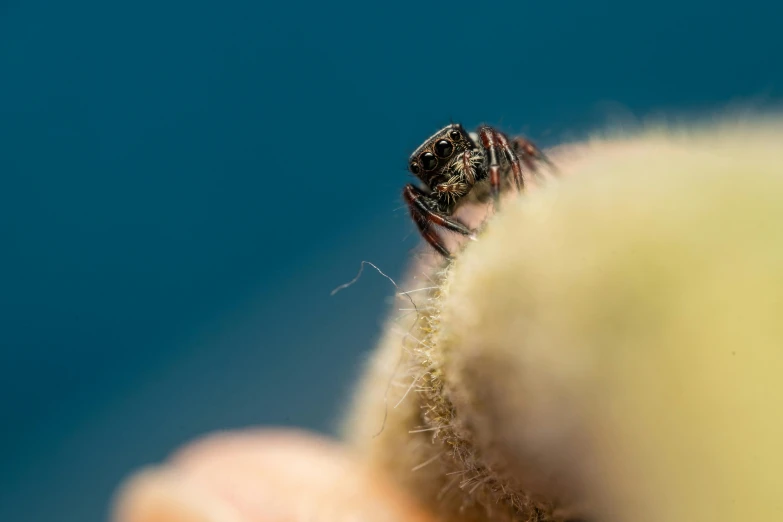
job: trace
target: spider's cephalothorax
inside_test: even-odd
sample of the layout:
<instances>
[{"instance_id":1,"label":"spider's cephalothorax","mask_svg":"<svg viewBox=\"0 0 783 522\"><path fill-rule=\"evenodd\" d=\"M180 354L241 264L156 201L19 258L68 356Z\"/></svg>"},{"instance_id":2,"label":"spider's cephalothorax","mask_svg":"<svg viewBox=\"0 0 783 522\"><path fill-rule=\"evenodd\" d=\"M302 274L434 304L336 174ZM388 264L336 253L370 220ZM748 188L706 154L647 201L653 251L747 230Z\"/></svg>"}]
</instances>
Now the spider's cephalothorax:
<instances>
[{"instance_id":1,"label":"spider's cephalothorax","mask_svg":"<svg viewBox=\"0 0 783 522\"><path fill-rule=\"evenodd\" d=\"M522 164L535 173L537 161L549 162L538 148L528 140L518 137L509 140L504 134L488 126L482 126L473 134L468 134L460 124L450 124L426 140L410 157L408 169L426 185L425 191L411 184L405 187L403 195L413 218L425 240L443 256L450 258L450 253L431 225L433 224L474 239L474 232L452 215L461 203L470 199L465 197L471 195L481 201L487 194L491 195L497 205L501 190L513 184L520 192L524 186ZM488 185L490 191L475 190Z\"/></svg>"}]
</instances>

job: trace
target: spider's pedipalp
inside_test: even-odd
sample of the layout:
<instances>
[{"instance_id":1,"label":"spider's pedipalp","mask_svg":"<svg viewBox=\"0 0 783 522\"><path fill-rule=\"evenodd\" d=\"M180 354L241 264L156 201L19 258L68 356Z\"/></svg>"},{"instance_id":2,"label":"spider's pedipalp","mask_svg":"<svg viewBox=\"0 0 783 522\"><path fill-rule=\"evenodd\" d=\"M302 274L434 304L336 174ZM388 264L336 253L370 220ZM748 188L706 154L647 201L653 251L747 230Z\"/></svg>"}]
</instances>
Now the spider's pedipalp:
<instances>
[{"instance_id":1,"label":"spider's pedipalp","mask_svg":"<svg viewBox=\"0 0 783 522\"><path fill-rule=\"evenodd\" d=\"M454 176L447 181L448 182L441 183L435 186L435 191L442 195L444 195L448 202L451 203L455 202L460 198L468 193L471 187L468 183L462 182L460 176Z\"/></svg>"},{"instance_id":2,"label":"spider's pedipalp","mask_svg":"<svg viewBox=\"0 0 783 522\"><path fill-rule=\"evenodd\" d=\"M467 184L471 186L475 184L477 180L477 170L481 167L483 160L481 154L476 151L466 150L455 159L452 168L455 173L463 178Z\"/></svg>"}]
</instances>

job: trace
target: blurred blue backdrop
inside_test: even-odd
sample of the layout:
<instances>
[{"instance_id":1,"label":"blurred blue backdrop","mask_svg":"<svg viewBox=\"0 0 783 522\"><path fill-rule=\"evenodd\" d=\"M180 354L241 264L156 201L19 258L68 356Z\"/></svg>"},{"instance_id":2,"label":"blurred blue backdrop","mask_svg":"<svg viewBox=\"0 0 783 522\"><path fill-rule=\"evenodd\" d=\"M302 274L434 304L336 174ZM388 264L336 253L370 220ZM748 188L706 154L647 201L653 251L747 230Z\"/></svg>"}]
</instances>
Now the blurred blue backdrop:
<instances>
[{"instance_id":1,"label":"blurred blue backdrop","mask_svg":"<svg viewBox=\"0 0 783 522\"><path fill-rule=\"evenodd\" d=\"M388 307L389 283L371 271L350 289L330 299L329 290L353 277L362 259L371 260L396 278L419 240L399 200L408 152L450 118L472 127L483 121L528 134L546 145L579 136L611 115L706 110L738 102L764 103L780 99L783 4L769 1L719 7L713 2L527 2L482 8L478 2L304 3L289 2L103 1L0 0L0 419L0 520L78 522L104 519L112 490L134 468L163 459L174 447L210 430L265 424L285 424L330 431Z\"/></svg>"}]
</instances>

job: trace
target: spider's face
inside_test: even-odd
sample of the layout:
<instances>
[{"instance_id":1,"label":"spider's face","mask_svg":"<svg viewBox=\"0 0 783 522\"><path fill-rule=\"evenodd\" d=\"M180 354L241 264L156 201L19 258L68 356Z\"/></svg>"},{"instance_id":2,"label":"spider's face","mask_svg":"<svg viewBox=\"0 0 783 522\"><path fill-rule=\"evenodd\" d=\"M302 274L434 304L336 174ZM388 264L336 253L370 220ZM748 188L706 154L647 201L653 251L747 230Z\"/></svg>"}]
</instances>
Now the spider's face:
<instances>
[{"instance_id":1,"label":"spider's face","mask_svg":"<svg viewBox=\"0 0 783 522\"><path fill-rule=\"evenodd\" d=\"M438 179L444 177L444 172L450 165L458 153L463 152L474 147L473 143L468 134L460 124L450 124L436 133L428 139L410 156L408 169L426 184L432 187Z\"/></svg>"}]
</instances>

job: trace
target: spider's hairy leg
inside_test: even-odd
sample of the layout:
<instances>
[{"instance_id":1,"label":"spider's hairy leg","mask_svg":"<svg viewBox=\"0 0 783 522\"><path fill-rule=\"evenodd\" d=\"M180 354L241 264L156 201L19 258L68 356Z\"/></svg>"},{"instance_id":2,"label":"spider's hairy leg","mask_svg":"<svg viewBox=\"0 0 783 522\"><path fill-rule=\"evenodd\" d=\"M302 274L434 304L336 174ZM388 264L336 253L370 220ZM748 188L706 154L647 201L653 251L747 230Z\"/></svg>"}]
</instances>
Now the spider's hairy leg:
<instances>
[{"instance_id":1,"label":"spider's hairy leg","mask_svg":"<svg viewBox=\"0 0 783 522\"><path fill-rule=\"evenodd\" d=\"M429 228L427 220L422 216L418 216L414 215L414 220L423 238L439 253L448 260L453 258L447 247L445 246L443 242L433 230Z\"/></svg>"},{"instance_id":2,"label":"spider's hairy leg","mask_svg":"<svg viewBox=\"0 0 783 522\"><path fill-rule=\"evenodd\" d=\"M464 152L454 161L453 165L454 171L462 177L467 184L471 187L476 183L476 169L481 162L481 155L473 151L468 150Z\"/></svg>"},{"instance_id":3,"label":"spider's hairy leg","mask_svg":"<svg viewBox=\"0 0 783 522\"><path fill-rule=\"evenodd\" d=\"M492 196L496 210L499 207L500 191L501 184L500 173L500 165L498 159L498 145L495 130L487 126L481 126L478 131L482 146L487 151L489 158L489 178Z\"/></svg>"},{"instance_id":4,"label":"spider's hairy leg","mask_svg":"<svg viewBox=\"0 0 783 522\"><path fill-rule=\"evenodd\" d=\"M412 216L424 238L437 250L446 257L450 257L448 251L434 232L429 229L428 224L432 223L475 240L474 232L459 221L446 215L439 209L437 201L413 185L407 184L403 191L403 195Z\"/></svg>"},{"instance_id":5,"label":"spider's hairy leg","mask_svg":"<svg viewBox=\"0 0 783 522\"><path fill-rule=\"evenodd\" d=\"M524 187L524 182L519 158L517 156L509 144L507 137L503 133L495 131L496 137L504 153L507 160L511 166L513 177L517 190L521 192Z\"/></svg>"}]
</instances>

